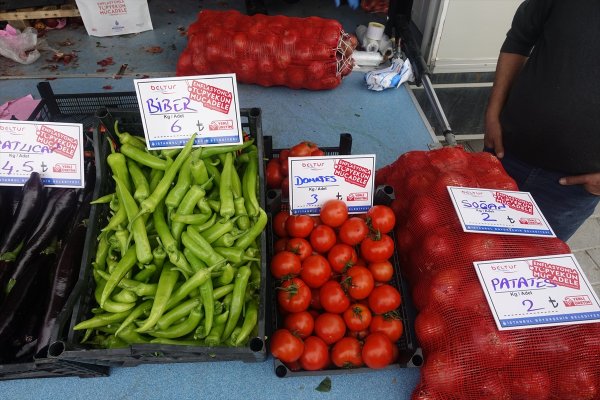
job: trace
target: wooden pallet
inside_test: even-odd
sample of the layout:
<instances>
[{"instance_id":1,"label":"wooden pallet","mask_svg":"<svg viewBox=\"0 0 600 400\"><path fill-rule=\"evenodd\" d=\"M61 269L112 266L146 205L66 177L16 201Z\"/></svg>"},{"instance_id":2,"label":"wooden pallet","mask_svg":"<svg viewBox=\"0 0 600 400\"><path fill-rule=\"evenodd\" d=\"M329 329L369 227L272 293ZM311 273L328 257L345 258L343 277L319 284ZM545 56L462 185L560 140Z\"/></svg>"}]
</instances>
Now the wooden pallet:
<instances>
[{"instance_id":1,"label":"wooden pallet","mask_svg":"<svg viewBox=\"0 0 600 400\"><path fill-rule=\"evenodd\" d=\"M33 20L51 18L79 17L80 15L79 11L74 3L70 2L71 3L59 6L49 6L34 8L19 9L12 11L0 11L0 21L14 21Z\"/></svg>"}]
</instances>

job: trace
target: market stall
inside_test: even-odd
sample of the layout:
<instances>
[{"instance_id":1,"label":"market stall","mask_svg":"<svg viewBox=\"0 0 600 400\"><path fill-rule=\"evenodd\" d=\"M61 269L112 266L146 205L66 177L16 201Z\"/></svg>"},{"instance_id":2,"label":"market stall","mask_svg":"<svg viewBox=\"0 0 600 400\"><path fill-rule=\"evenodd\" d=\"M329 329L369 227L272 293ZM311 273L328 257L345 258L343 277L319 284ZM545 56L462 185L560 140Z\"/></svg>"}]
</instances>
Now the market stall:
<instances>
[{"instance_id":1,"label":"market stall","mask_svg":"<svg viewBox=\"0 0 600 400\"><path fill-rule=\"evenodd\" d=\"M265 362L218 361L194 363L144 360L143 365L128 368L118 367L111 368L110 376L87 379L72 377L29 380L11 380L0 383L4 394L12 398L55 397L68 393L73 397L90 397L107 398L116 396L162 398L176 397L187 398L203 397L234 398L243 396L251 398L284 397L318 398L329 395L351 398L389 398L391 393L394 397L408 398L418 379L418 368L395 365L379 371L365 370L328 374L324 372L281 378L276 375L274 360L269 355ZM436 143L432 128L423 115L408 85L378 93L366 90L363 71L349 74L335 90L317 91L297 90L281 87L266 88L255 85L238 84L240 108L260 108L262 132L272 138L272 146L276 148L291 146L301 137L327 147L337 147L342 132L352 136L352 152L377 154L377 166L388 165L400 154L412 150L425 150ZM64 35L61 44L66 45L68 39L77 45L78 66L59 60L56 68L40 68L39 64L4 69L2 100L9 100L31 93L35 96L59 99L64 96L84 97L99 93L132 92L135 78L173 76L177 53L185 46L185 39L177 29L173 16L190 5L183 1L169 3L169 12L151 1L155 30L125 38L99 38L74 36L73 32L56 32ZM320 15L350 17L349 21L366 22L372 17L365 13L318 3L316 9ZM301 3L290 10L297 15L311 15L315 10ZM53 78L49 97L47 85L38 86L41 79L49 76ZM195 17L189 13L178 24L186 27ZM277 3L268 9L274 13L289 6ZM204 7L224 8L222 4L216 3ZM351 32L354 22L347 22L345 28ZM160 45L166 54L161 55L154 45ZM223 378L230 375L231 381L225 385ZM237 8L243 11L243 5L237 4ZM325 378L330 378L330 390Z\"/></svg>"}]
</instances>

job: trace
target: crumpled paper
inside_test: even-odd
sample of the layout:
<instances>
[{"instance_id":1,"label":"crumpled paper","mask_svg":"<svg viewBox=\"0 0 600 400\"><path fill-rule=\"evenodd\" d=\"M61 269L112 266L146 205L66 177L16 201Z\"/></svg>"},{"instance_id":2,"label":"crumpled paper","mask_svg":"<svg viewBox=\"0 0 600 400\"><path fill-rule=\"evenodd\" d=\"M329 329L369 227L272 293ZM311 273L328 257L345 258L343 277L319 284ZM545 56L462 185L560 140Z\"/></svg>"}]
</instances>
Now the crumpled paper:
<instances>
[{"instance_id":1,"label":"crumpled paper","mask_svg":"<svg viewBox=\"0 0 600 400\"><path fill-rule=\"evenodd\" d=\"M30 94L20 98L8 101L0 106L0 120L10 120L14 117L18 120L28 120L28 119L38 105L40 101L39 99L34 99L32 95Z\"/></svg>"},{"instance_id":2,"label":"crumpled paper","mask_svg":"<svg viewBox=\"0 0 600 400\"><path fill-rule=\"evenodd\" d=\"M396 88L405 82L414 80L414 76L411 64L408 59L404 60L400 58L394 58L392 61L390 66L383 69L370 71L365 74L365 81L369 90L380 91L390 88Z\"/></svg>"}]
</instances>

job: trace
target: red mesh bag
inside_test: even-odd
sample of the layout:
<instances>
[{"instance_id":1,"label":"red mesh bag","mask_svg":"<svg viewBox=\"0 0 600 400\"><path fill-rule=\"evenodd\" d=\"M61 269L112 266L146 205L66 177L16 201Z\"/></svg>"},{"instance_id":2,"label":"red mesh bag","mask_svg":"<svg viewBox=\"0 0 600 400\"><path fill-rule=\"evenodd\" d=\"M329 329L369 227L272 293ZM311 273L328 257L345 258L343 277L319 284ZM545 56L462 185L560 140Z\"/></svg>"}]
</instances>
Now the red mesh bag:
<instances>
[{"instance_id":1,"label":"red mesh bag","mask_svg":"<svg viewBox=\"0 0 600 400\"><path fill-rule=\"evenodd\" d=\"M518 190L516 184L506 173L498 160L489 153L468 153L460 147L445 147L437 150L407 152L393 163L377 171L376 182L394 186L396 198L392 205L397 217L396 234L397 244L402 260L401 268L411 287L411 294L418 313L414 325L416 335L422 347L425 360L421 372L421 381L413 393L413 399L464 399L471 400L494 399L518 400L551 399L600 399L600 323L504 331L498 331L472 263L477 261L570 253L569 247L559 239L463 232L445 185Z\"/></svg>"},{"instance_id":2,"label":"red mesh bag","mask_svg":"<svg viewBox=\"0 0 600 400\"><path fill-rule=\"evenodd\" d=\"M367 12L376 13L387 13L389 5L389 0L361 0L361 8Z\"/></svg>"},{"instance_id":3,"label":"red mesh bag","mask_svg":"<svg viewBox=\"0 0 600 400\"><path fill-rule=\"evenodd\" d=\"M196 21L188 27L188 43L178 60L176 72L177 76L235 73L239 82L264 86L285 86L295 89L323 90L335 88L341 83L342 77L350 73L353 67L352 52L357 43L356 38L344 32L341 25L338 21L316 17L300 18L281 16L268 16L261 14L249 16L236 11L218 11L204 10L199 13Z\"/></svg>"}]
</instances>

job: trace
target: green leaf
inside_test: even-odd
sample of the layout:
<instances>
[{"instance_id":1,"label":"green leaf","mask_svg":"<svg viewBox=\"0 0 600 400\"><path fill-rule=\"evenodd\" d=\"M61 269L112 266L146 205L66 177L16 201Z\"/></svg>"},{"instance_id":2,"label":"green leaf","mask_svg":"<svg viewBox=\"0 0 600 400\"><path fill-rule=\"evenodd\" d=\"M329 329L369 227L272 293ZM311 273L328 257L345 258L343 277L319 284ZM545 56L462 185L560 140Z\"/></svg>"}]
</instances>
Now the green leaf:
<instances>
[{"instance_id":1,"label":"green leaf","mask_svg":"<svg viewBox=\"0 0 600 400\"><path fill-rule=\"evenodd\" d=\"M331 390L331 380L329 377L325 377L316 388L315 390L319 391L320 392L330 392Z\"/></svg>"}]
</instances>

